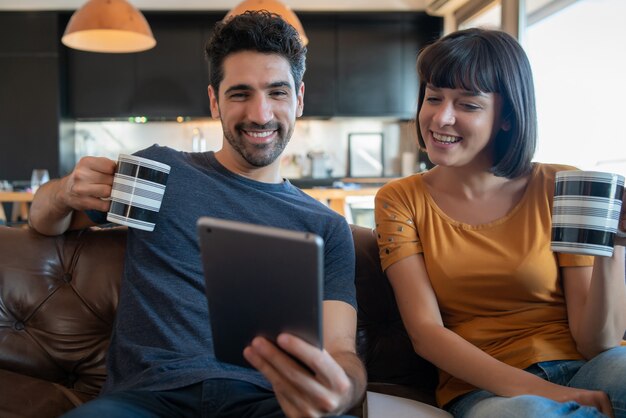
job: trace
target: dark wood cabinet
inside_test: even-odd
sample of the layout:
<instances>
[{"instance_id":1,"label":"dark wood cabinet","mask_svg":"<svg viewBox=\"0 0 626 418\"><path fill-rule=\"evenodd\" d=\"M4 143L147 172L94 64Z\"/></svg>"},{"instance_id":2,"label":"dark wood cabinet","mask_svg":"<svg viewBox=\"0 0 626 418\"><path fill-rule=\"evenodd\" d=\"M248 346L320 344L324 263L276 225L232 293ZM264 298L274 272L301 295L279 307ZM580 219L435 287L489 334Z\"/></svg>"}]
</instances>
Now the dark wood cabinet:
<instances>
[{"instance_id":1,"label":"dark wood cabinet","mask_svg":"<svg viewBox=\"0 0 626 418\"><path fill-rule=\"evenodd\" d=\"M414 116L417 93L415 61L418 50L430 39L441 35L442 20L422 13L336 13L302 12L300 18L309 38L305 84L304 116L323 118L338 116L386 116L406 119ZM77 118L116 118L142 115L154 118L173 118L177 116L208 117L210 112L206 89L208 84L207 64L204 57L204 44L214 24L222 18L225 12L213 13L160 13L146 14L157 40L157 46L151 50L135 54L97 54L68 50L69 107L71 116Z\"/></svg>"},{"instance_id":2,"label":"dark wood cabinet","mask_svg":"<svg viewBox=\"0 0 626 418\"><path fill-rule=\"evenodd\" d=\"M336 74L337 61L336 40L336 17L332 14L322 15L316 14L314 15L304 15L300 18L310 42L307 47L307 68L304 76L305 90L303 117L318 117L327 118L336 115L336 99L335 95L337 91Z\"/></svg>"},{"instance_id":3,"label":"dark wood cabinet","mask_svg":"<svg viewBox=\"0 0 626 418\"><path fill-rule=\"evenodd\" d=\"M337 41L338 54L337 65L337 82L339 86L339 93L337 97L337 115L342 116L397 116L403 113L404 82L400 76L403 63L403 38L404 26L402 20L373 18L368 15L364 17L346 18L342 19L338 32Z\"/></svg>"},{"instance_id":4,"label":"dark wood cabinet","mask_svg":"<svg viewBox=\"0 0 626 418\"><path fill-rule=\"evenodd\" d=\"M209 103L207 89L208 84L207 65L204 58L203 19L191 17L179 20L164 16L155 16L150 20L154 35L157 40L157 46L153 49L137 55L136 62L136 83L132 108L135 114L170 118L180 116L205 117L209 115Z\"/></svg>"},{"instance_id":5,"label":"dark wood cabinet","mask_svg":"<svg viewBox=\"0 0 626 418\"><path fill-rule=\"evenodd\" d=\"M57 15L53 13L32 13L2 12L0 16L0 110L0 180L28 180L34 168L46 168L53 178L59 175L59 129L60 95L59 66L58 60Z\"/></svg>"},{"instance_id":6,"label":"dark wood cabinet","mask_svg":"<svg viewBox=\"0 0 626 418\"><path fill-rule=\"evenodd\" d=\"M310 39L305 80L305 107L304 116L315 117L343 116L350 117L392 117L404 119L412 118L415 112L418 85L415 66L418 50L427 43L439 37L442 31L442 20L422 13L364 13L304 14L301 19Z\"/></svg>"},{"instance_id":7,"label":"dark wood cabinet","mask_svg":"<svg viewBox=\"0 0 626 418\"><path fill-rule=\"evenodd\" d=\"M71 125L73 119L98 119L123 118L137 115L169 119L179 116L206 117L210 115L207 93L208 75L203 46L212 28L224 16L225 12L153 12L145 14L157 39L157 47L152 50L134 54L96 54L68 49L60 44L61 34L70 16L70 12L0 12L0 179L27 180L33 168L46 168L54 178L73 167L73 136ZM419 49L442 33L442 19L420 13L382 13L304 12L299 15L310 39L305 77L305 116L323 118L338 116L385 116L412 119L417 95L417 80L415 74L415 58ZM61 139L60 129L67 132Z\"/></svg>"},{"instance_id":8,"label":"dark wood cabinet","mask_svg":"<svg viewBox=\"0 0 626 418\"><path fill-rule=\"evenodd\" d=\"M58 52L58 46L59 40L57 36L57 14L54 12L0 12L0 53L16 56L23 55L33 55L50 53L55 54Z\"/></svg>"},{"instance_id":9,"label":"dark wood cabinet","mask_svg":"<svg viewBox=\"0 0 626 418\"><path fill-rule=\"evenodd\" d=\"M106 118L125 117L132 115L132 107L135 88L135 65L136 57L132 54L107 54L87 52L67 49L68 71L68 99L70 116L77 118Z\"/></svg>"},{"instance_id":10,"label":"dark wood cabinet","mask_svg":"<svg viewBox=\"0 0 626 418\"><path fill-rule=\"evenodd\" d=\"M207 92L208 74L204 51L205 37L209 30L224 14L146 14L158 44L151 50L133 54L99 54L68 50L69 107L71 116L79 119L140 116L152 118L174 118L178 116L206 117L210 115Z\"/></svg>"}]
</instances>

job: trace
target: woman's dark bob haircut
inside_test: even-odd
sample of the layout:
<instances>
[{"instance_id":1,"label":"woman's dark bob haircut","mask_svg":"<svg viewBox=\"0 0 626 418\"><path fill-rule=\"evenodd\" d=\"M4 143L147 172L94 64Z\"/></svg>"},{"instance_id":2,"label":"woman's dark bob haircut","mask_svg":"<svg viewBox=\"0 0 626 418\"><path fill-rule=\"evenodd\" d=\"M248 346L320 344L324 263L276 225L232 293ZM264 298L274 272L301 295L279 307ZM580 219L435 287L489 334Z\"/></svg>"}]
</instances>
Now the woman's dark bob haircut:
<instances>
[{"instance_id":1,"label":"woman's dark bob haircut","mask_svg":"<svg viewBox=\"0 0 626 418\"><path fill-rule=\"evenodd\" d=\"M502 97L502 118L510 123L510 130L506 131L501 130L495 138L494 151L494 160L491 172L500 177L514 178L529 173L536 145L537 126L534 88L531 68L527 56L517 41L511 36L501 31L473 28L452 33L440 39L428 46L420 53L417 61L418 75L420 81L418 105L418 114L424 100L426 85L431 85L437 88L458 88L473 92L496 93ZM421 133L418 116L417 121L417 133L420 147L425 150L425 143Z\"/></svg>"}]
</instances>

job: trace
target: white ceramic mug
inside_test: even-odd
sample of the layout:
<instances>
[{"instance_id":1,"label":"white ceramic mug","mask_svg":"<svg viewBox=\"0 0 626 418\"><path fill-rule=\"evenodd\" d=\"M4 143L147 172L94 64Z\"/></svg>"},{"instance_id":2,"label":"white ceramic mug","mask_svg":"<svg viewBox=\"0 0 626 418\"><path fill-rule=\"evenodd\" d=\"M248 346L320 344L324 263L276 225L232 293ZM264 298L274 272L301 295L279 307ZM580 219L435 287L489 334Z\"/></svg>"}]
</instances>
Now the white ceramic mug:
<instances>
[{"instance_id":1,"label":"white ceramic mug","mask_svg":"<svg viewBox=\"0 0 626 418\"><path fill-rule=\"evenodd\" d=\"M600 256L611 256L613 252L615 234L624 235L619 230L620 213L622 204L622 195L624 187L624 177L618 174L592 171L572 171L556 172L552 219L552 238L551 247L553 251L558 252Z\"/></svg>"},{"instance_id":2,"label":"white ceramic mug","mask_svg":"<svg viewBox=\"0 0 626 418\"><path fill-rule=\"evenodd\" d=\"M157 216L160 209L170 170L170 166L159 162L136 156L121 154L119 156L111 196L111 205L107 217L107 221L147 231L154 231Z\"/></svg>"}]
</instances>

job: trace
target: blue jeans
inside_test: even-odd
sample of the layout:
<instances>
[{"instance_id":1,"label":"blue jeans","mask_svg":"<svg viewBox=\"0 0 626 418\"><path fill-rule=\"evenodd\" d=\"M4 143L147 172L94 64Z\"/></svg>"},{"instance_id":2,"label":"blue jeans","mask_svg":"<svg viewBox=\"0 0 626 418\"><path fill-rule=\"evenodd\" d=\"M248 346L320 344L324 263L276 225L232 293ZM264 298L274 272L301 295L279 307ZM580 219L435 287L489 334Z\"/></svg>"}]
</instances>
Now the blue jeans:
<instances>
[{"instance_id":1,"label":"blue jeans","mask_svg":"<svg viewBox=\"0 0 626 418\"><path fill-rule=\"evenodd\" d=\"M104 395L82 405L64 415L63 418L151 418L200 417L204 418L275 417L285 417L273 392L246 382L226 379L211 379L199 383L178 389L162 391L125 391Z\"/></svg>"},{"instance_id":2,"label":"blue jeans","mask_svg":"<svg viewBox=\"0 0 626 418\"><path fill-rule=\"evenodd\" d=\"M604 391L610 398L616 418L626 418L626 347L618 347L607 351L588 361L551 361L536 363L525 370L553 383L583 389ZM569 417L575 418L590 417L606 417L595 408L580 405L575 402L560 403L546 398L532 395L525 395L508 398L498 396L483 390L478 390L461 396L446 405L445 409L457 418L496 417L500 418Z\"/></svg>"}]
</instances>

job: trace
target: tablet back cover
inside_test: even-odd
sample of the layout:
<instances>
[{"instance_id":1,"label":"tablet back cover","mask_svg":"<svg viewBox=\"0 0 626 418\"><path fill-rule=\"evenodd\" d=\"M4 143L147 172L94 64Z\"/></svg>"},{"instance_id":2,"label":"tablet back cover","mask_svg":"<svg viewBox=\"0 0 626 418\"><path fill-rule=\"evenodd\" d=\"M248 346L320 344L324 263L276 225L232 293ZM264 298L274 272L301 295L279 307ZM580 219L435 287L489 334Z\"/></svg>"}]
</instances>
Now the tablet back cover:
<instances>
[{"instance_id":1,"label":"tablet back cover","mask_svg":"<svg viewBox=\"0 0 626 418\"><path fill-rule=\"evenodd\" d=\"M273 342L281 332L291 333L322 349L323 240L315 234L205 217L199 219L197 226L198 230L215 354L218 360L251 368L243 356L243 349L249 345L255 336L263 336Z\"/></svg>"}]
</instances>

